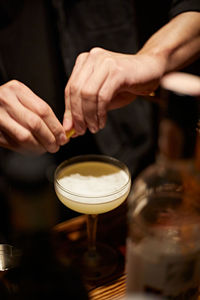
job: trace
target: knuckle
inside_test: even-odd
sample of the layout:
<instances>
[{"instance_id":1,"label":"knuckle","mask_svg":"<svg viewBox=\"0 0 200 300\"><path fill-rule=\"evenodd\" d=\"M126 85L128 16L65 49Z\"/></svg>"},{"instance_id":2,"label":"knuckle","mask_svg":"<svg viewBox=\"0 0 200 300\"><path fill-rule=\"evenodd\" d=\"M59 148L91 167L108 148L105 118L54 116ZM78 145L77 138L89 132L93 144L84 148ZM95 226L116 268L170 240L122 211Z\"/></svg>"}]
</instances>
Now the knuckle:
<instances>
[{"instance_id":1,"label":"knuckle","mask_svg":"<svg viewBox=\"0 0 200 300\"><path fill-rule=\"evenodd\" d=\"M31 130L32 131L35 133L37 133L41 128L42 124L41 120L38 116L34 115L32 115L31 117L30 115L29 122L29 127Z\"/></svg>"},{"instance_id":2,"label":"knuckle","mask_svg":"<svg viewBox=\"0 0 200 300\"><path fill-rule=\"evenodd\" d=\"M41 101L38 105L38 113L41 118L45 118L51 113L51 109L48 104L44 101Z\"/></svg>"},{"instance_id":3,"label":"knuckle","mask_svg":"<svg viewBox=\"0 0 200 300\"><path fill-rule=\"evenodd\" d=\"M77 87L76 83L72 83L70 87L70 94L73 95L77 94L78 90L78 85Z\"/></svg>"},{"instance_id":4,"label":"knuckle","mask_svg":"<svg viewBox=\"0 0 200 300\"><path fill-rule=\"evenodd\" d=\"M95 47L91 49L90 52L91 55L95 55L103 52L103 49L99 47Z\"/></svg>"},{"instance_id":5,"label":"knuckle","mask_svg":"<svg viewBox=\"0 0 200 300\"><path fill-rule=\"evenodd\" d=\"M31 135L30 132L26 131L22 132L18 132L17 135L17 139L20 144L24 144L28 143L31 139Z\"/></svg>"},{"instance_id":6,"label":"knuckle","mask_svg":"<svg viewBox=\"0 0 200 300\"><path fill-rule=\"evenodd\" d=\"M13 94L17 94L19 90L23 88L23 84L20 82L16 80L12 80L4 84L0 87L0 105L3 106L7 105L9 106L11 102L10 101L10 96Z\"/></svg>"},{"instance_id":7,"label":"knuckle","mask_svg":"<svg viewBox=\"0 0 200 300\"><path fill-rule=\"evenodd\" d=\"M87 52L83 52L81 53L77 56L75 64L82 62L82 59L83 61L88 54Z\"/></svg>"},{"instance_id":8,"label":"knuckle","mask_svg":"<svg viewBox=\"0 0 200 300\"><path fill-rule=\"evenodd\" d=\"M55 137L59 137L60 135L63 131L62 132L62 127L56 125L52 125L51 129L53 134Z\"/></svg>"},{"instance_id":9,"label":"knuckle","mask_svg":"<svg viewBox=\"0 0 200 300\"><path fill-rule=\"evenodd\" d=\"M109 100L105 92L104 91L100 91L98 97L99 102L105 105L107 105L109 102Z\"/></svg>"},{"instance_id":10,"label":"knuckle","mask_svg":"<svg viewBox=\"0 0 200 300\"><path fill-rule=\"evenodd\" d=\"M17 90L22 88L23 86L23 84L19 81L14 79L14 80L9 81L8 84L9 89L13 90Z\"/></svg>"},{"instance_id":11,"label":"knuckle","mask_svg":"<svg viewBox=\"0 0 200 300\"><path fill-rule=\"evenodd\" d=\"M73 118L77 123L81 124L85 123L83 121L83 118L81 114L76 111L73 111Z\"/></svg>"},{"instance_id":12,"label":"knuckle","mask_svg":"<svg viewBox=\"0 0 200 300\"><path fill-rule=\"evenodd\" d=\"M81 94L81 98L84 100L88 100L93 102L97 99L96 98L93 92L88 88L83 88L80 93Z\"/></svg>"}]
</instances>

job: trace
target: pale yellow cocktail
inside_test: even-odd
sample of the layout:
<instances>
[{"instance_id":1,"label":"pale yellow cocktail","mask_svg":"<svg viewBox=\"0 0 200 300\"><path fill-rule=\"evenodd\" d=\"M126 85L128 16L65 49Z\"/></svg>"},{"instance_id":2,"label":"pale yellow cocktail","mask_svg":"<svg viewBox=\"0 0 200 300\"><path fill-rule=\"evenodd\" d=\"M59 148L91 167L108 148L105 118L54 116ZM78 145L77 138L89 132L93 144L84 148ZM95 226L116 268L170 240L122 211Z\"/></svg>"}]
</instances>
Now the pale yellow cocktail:
<instances>
[{"instance_id":1,"label":"pale yellow cocktail","mask_svg":"<svg viewBox=\"0 0 200 300\"><path fill-rule=\"evenodd\" d=\"M64 205L73 210L80 213L86 214L88 239L88 245L87 249L81 245L77 255L75 255L75 249L73 249L73 256L75 256L75 262L80 269L84 278L87 280L97 280L102 279L113 273L118 263L118 255L115 249L102 243L96 243L96 230L98 214L104 213L112 210L120 205L127 197L129 193L131 185L131 178L130 173L126 165L118 160L112 157L101 155L82 155L66 160L56 168L54 181L56 193L59 199ZM80 257L80 252L84 254Z\"/></svg>"},{"instance_id":2,"label":"pale yellow cocktail","mask_svg":"<svg viewBox=\"0 0 200 300\"><path fill-rule=\"evenodd\" d=\"M98 214L107 212L119 206L126 198L130 189L130 179L126 172L118 167L109 163L90 161L86 162L77 163L64 167L60 172L57 179L57 183L55 187L57 195L63 204L73 210L81 213L90 214Z\"/></svg>"}]
</instances>

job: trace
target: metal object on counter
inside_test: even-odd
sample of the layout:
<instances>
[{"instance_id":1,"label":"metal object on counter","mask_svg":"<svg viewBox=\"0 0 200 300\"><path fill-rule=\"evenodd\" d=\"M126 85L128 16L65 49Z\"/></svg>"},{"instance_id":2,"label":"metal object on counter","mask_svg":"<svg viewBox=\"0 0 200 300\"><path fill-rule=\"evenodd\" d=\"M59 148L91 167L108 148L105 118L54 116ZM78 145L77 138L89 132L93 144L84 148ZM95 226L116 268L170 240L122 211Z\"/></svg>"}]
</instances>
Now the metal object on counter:
<instances>
[{"instance_id":1,"label":"metal object on counter","mask_svg":"<svg viewBox=\"0 0 200 300\"><path fill-rule=\"evenodd\" d=\"M16 266L18 262L20 255L20 251L11 245L7 244L0 244L0 271L5 271L10 269Z\"/></svg>"}]
</instances>

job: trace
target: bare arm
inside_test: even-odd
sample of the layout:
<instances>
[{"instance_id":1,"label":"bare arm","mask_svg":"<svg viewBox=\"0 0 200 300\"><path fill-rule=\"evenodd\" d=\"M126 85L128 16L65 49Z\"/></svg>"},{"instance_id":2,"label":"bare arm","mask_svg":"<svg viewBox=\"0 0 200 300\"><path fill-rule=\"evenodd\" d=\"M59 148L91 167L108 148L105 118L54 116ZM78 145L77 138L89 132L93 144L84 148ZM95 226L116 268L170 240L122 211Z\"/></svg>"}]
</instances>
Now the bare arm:
<instances>
[{"instance_id":1,"label":"bare arm","mask_svg":"<svg viewBox=\"0 0 200 300\"><path fill-rule=\"evenodd\" d=\"M144 46L137 54L146 54L162 58L164 62L165 66L165 73L168 72L183 68L200 56L200 13L196 12L186 12L179 15L173 19L167 24L158 31L148 40Z\"/></svg>"},{"instance_id":2,"label":"bare arm","mask_svg":"<svg viewBox=\"0 0 200 300\"><path fill-rule=\"evenodd\" d=\"M87 128L94 133L105 126L107 110L118 108L132 102L137 95L147 95L156 89L162 76L171 71L180 69L184 66L195 60L200 54L200 13L196 12L187 12L179 15L172 20L153 35L136 55L116 53L99 48L95 48L88 52L80 54L77 59L71 76L67 84L65 91L65 98L66 108L64 116L63 125L66 131L74 127L76 131L76 135L80 135L84 134Z\"/></svg>"}]
</instances>

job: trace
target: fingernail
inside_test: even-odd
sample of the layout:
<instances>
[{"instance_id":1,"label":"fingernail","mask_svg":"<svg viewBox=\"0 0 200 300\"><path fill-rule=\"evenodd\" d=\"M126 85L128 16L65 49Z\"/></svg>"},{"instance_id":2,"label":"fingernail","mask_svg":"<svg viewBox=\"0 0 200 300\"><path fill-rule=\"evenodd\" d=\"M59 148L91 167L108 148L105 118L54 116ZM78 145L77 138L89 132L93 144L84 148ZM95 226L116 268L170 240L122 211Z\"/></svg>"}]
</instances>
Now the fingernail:
<instances>
[{"instance_id":1,"label":"fingernail","mask_svg":"<svg viewBox=\"0 0 200 300\"><path fill-rule=\"evenodd\" d=\"M65 118L63 121L63 126L66 131L70 130L68 129L72 127L72 121L69 119Z\"/></svg>"},{"instance_id":2,"label":"fingernail","mask_svg":"<svg viewBox=\"0 0 200 300\"><path fill-rule=\"evenodd\" d=\"M96 128L92 127L91 129L90 127L90 131L93 133L96 133L98 130Z\"/></svg>"},{"instance_id":3,"label":"fingernail","mask_svg":"<svg viewBox=\"0 0 200 300\"><path fill-rule=\"evenodd\" d=\"M62 132L59 136L59 137L58 141L60 145L64 145L67 141L67 138L65 134L63 133Z\"/></svg>"}]
</instances>

